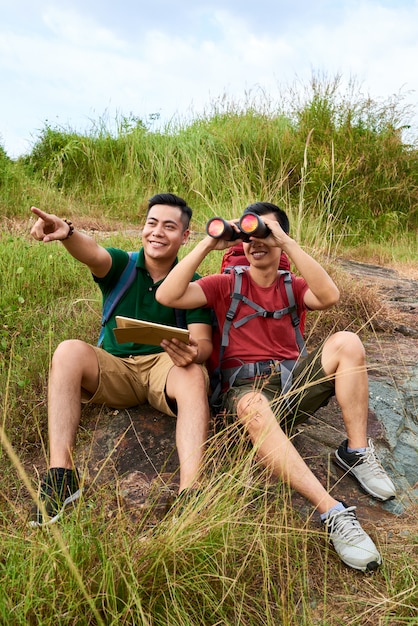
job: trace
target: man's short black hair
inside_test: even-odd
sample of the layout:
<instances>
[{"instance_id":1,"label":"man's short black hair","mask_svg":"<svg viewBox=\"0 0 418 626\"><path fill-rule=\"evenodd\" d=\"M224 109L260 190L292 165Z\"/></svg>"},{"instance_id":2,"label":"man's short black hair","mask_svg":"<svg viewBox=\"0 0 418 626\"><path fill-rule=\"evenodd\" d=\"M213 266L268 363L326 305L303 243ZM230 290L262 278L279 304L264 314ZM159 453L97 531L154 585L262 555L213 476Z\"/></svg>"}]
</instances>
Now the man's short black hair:
<instances>
[{"instance_id":1,"label":"man's short black hair","mask_svg":"<svg viewBox=\"0 0 418 626\"><path fill-rule=\"evenodd\" d=\"M271 203L267 202L256 202L246 207L244 213L252 212L260 216L270 213L274 214L281 227L286 234L289 234L290 227L289 220L285 212L277 206Z\"/></svg>"},{"instance_id":2,"label":"man's short black hair","mask_svg":"<svg viewBox=\"0 0 418 626\"><path fill-rule=\"evenodd\" d=\"M181 210L182 216L182 222L185 230L189 227L190 221L192 217L192 209L189 207L184 199L174 194L170 193L161 193L153 196L148 200L148 204L147 215L152 207L157 204L166 205L170 206L177 207Z\"/></svg>"}]
</instances>

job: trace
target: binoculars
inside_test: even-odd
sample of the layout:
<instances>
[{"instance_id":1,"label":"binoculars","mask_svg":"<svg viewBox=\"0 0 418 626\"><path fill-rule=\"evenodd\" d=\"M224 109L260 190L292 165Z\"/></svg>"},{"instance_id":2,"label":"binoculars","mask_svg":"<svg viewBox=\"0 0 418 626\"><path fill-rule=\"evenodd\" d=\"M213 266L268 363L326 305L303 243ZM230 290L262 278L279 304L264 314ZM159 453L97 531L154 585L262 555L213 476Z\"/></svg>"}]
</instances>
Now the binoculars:
<instances>
[{"instance_id":1,"label":"binoculars","mask_svg":"<svg viewBox=\"0 0 418 626\"><path fill-rule=\"evenodd\" d=\"M218 239L222 239L228 241L232 241L239 239L246 242L250 242L250 237L265 238L269 235L271 231L263 221L260 216L251 212L247 212L241 217L237 225L238 225L240 232L238 232L226 221L220 217L213 217L207 222L206 229L207 234L213 238Z\"/></svg>"}]
</instances>

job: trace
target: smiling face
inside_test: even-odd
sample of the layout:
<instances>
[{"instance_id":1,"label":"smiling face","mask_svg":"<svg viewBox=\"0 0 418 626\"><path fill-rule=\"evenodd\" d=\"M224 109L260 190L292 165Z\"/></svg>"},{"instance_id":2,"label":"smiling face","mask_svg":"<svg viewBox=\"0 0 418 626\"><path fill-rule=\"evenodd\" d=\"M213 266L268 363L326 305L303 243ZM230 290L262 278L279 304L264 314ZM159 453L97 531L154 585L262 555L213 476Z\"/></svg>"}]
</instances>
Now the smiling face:
<instances>
[{"instance_id":1,"label":"smiling face","mask_svg":"<svg viewBox=\"0 0 418 626\"><path fill-rule=\"evenodd\" d=\"M160 205L156 204L149 210L143 230L142 235L142 240L145 256L151 259L165 261L173 262L177 255L179 249L182 244L187 242L189 234L189 229L184 230L184 225L182 219L182 211L178 207L166 205Z\"/></svg>"},{"instance_id":2,"label":"smiling face","mask_svg":"<svg viewBox=\"0 0 418 626\"><path fill-rule=\"evenodd\" d=\"M251 266L258 269L269 268L273 268L277 269L280 263L281 249L275 246L270 246L266 244L264 239L257 239L243 244L245 256L246 256ZM260 217L261 219L266 218L271 220L278 221L274 213L268 213Z\"/></svg>"}]
</instances>

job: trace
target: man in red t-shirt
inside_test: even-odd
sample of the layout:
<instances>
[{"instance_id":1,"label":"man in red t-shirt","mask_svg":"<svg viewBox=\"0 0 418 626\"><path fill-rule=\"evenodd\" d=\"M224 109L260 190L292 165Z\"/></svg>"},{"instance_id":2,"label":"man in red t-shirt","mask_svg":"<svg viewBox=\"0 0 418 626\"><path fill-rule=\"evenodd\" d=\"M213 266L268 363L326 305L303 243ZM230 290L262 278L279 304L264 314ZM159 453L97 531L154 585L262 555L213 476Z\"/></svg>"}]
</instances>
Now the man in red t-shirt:
<instances>
[{"instance_id":1,"label":"man in red t-shirt","mask_svg":"<svg viewBox=\"0 0 418 626\"><path fill-rule=\"evenodd\" d=\"M229 332L229 343L223 354L221 369L225 373L222 400L224 408L243 424L263 464L315 506L338 554L347 565L363 571L377 569L382 559L373 542L360 526L352 506L348 507L330 495L304 462L288 436L293 426L310 416L334 394L340 406L348 436L335 453L337 463L353 476L370 495L382 501L395 497L395 487L377 459L371 439L367 439L368 385L364 348L358 336L350 332L337 332L308 356L300 358L290 314L278 319L267 316L254 316L240 326L239 321L255 312L245 300L240 303ZM279 310L289 305L278 270L282 251L288 256L300 275L292 280L298 314L303 324L306 311L327 309L339 300L339 290L322 266L308 254L288 235L288 220L286 214L274 204L258 202L244 210L261 216L270 233L264 238L251 237L243 246L249 266L243 277L241 294L267 311ZM234 278L231 273L208 276L192 283L193 274L209 252L230 247L232 243L207 236L171 272L157 292L156 297L163 305L184 308L208 306L213 308L222 331L230 304ZM293 382L289 393L282 394L280 362L298 359L293 371ZM232 220L235 230L240 231Z\"/></svg>"}]
</instances>

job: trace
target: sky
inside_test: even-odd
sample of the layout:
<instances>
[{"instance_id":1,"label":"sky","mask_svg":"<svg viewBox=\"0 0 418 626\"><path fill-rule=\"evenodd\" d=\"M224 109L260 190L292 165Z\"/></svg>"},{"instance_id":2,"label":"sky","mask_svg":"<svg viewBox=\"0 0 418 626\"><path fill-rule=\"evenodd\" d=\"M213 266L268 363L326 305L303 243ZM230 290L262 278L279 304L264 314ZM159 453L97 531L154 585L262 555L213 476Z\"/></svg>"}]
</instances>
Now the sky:
<instances>
[{"instance_id":1,"label":"sky","mask_svg":"<svg viewBox=\"0 0 418 626\"><path fill-rule=\"evenodd\" d=\"M194 119L224 101L243 103L259 98L271 102L306 89L314 76L323 80L340 79L342 86L354 83L358 92L381 102L396 97L414 111L418 101L418 0L154 0L147 2L138 0L0 0L0 144L12 158L29 153L46 125L82 133L98 125L109 127L125 118L137 117L152 127L152 119L159 115L160 123Z\"/></svg>"}]
</instances>

